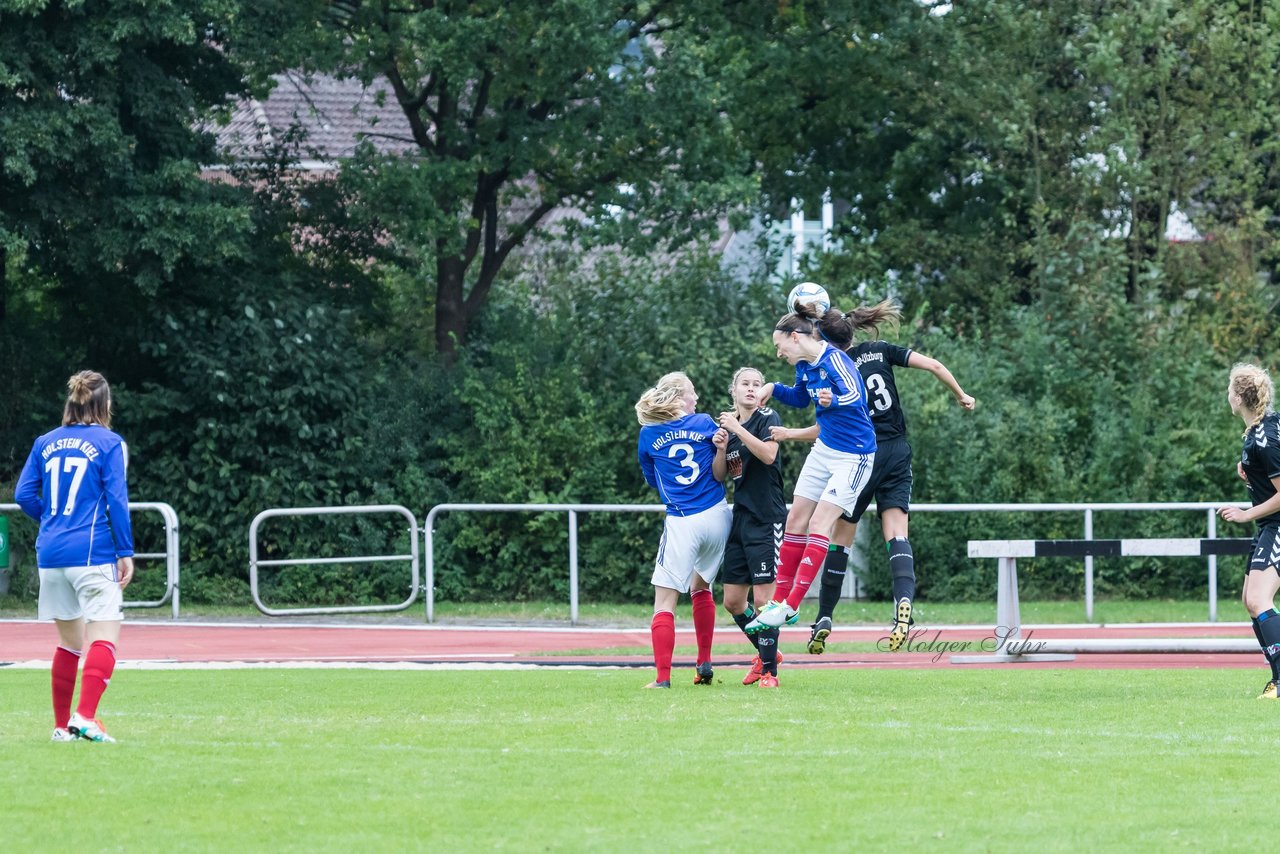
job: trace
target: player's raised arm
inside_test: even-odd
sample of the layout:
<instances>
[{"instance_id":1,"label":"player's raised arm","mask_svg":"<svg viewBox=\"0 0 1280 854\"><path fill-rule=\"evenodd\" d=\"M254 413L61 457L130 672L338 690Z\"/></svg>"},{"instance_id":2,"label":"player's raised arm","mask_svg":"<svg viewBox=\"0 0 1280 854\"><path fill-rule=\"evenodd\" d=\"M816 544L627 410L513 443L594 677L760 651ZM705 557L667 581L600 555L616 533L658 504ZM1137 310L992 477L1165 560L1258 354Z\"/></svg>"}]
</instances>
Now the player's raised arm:
<instances>
[{"instance_id":1,"label":"player's raised arm","mask_svg":"<svg viewBox=\"0 0 1280 854\"><path fill-rule=\"evenodd\" d=\"M975 399L963 390L948 368L941 361L913 351L908 360L908 367L927 371L931 373L952 392L958 403L966 410L974 410L976 403Z\"/></svg>"}]
</instances>

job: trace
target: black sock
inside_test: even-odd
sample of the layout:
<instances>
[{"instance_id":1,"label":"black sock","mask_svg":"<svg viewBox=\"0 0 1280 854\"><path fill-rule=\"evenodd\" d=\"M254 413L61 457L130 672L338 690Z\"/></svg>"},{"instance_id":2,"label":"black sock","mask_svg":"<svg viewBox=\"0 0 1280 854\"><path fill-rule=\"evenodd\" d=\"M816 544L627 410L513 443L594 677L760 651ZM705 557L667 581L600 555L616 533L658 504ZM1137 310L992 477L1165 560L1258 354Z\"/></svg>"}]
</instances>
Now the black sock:
<instances>
[{"instance_id":1,"label":"black sock","mask_svg":"<svg viewBox=\"0 0 1280 854\"><path fill-rule=\"evenodd\" d=\"M755 648L759 650L760 645L758 641L758 635L753 634L746 632L746 626L754 618L754 614L749 607L747 612L733 616L734 621L743 632Z\"/></svg>"},{"instance_id":2,"label":"black sock","mask_svg":"<svg viewBox=\"0 0 1280 854\"><path fill-rule=\"evenodd\" d=\"M776 628L762 630L756 636L757 646L762 664L762 672L777 676L777 647L780 631Z\"/></svg>"},{"instance_id":3,"label":"black sock","mask_svg":"<svg viewBox=\"0 0 1280 854\"><path fill-rule=\"evenodd\" d=\"M1273 608L1259 614L1257 618L1258 630L1263 642L1263 651L1271 667L1273 680L1280 682L1280 614Z\"/></svg>"},{"instance_id":4,"label":"black sock","mask_svg":"<svg viewBox=\"0 0 1280 854\"><path fill-rule=\"evenodd\" d=\"M914 560L912 547L906 537L900 537L889 540L886 544L889 557L892 579L893 600L895 604L902 599L914 600L915 596L916 580L914 569Z\"/></svg>"},{"instance_id":5,"label":"black sock","mask_svg":"<svg viewBox=\"0 0 1280 854\"><path fill-rule=\"evenodd\" d=\"M819 590L817 620L832 617L834 610L840 599L850 555L849 549L833 543L829 548L823 567Z\"/></svg>"}]
</instances>

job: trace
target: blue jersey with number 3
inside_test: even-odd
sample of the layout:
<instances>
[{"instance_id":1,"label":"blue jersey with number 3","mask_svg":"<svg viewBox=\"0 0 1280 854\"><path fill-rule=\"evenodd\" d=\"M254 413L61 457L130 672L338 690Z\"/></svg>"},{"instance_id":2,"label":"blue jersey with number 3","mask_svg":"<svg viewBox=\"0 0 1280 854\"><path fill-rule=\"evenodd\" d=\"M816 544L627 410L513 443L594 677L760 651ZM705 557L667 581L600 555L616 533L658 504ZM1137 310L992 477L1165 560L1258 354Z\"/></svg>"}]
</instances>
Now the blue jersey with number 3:
<instances>
[{"instance_id":1,"label":"blue jersey with number 3","mask_svg":"<svg viewBox=\"0 0 1280 854\"><path fill-rule=\"evenodd\" d=\"M638 443L639 463L647 483L658 490L670 515L681 516L693 515L709 508L724 500L724 485L715 479L712 468L716 450L711 440L718 427L708 414L693 414L660 424L642 426Z\"/></svg>"},{"instance_id":2,"label":"blue jersey with number 3","mask_svg":"<svg viewBox=\"0 0 1280 854\"><path fill-rule=\"evenodd\" d=\"M99 425L68 425L37 438L15 488L15 500L27 514L41 523L36 545L38 567L59 568L113 564L120 558L134 555L126 479L126 447L120 436Z\"/></svg>"}]
</instances>

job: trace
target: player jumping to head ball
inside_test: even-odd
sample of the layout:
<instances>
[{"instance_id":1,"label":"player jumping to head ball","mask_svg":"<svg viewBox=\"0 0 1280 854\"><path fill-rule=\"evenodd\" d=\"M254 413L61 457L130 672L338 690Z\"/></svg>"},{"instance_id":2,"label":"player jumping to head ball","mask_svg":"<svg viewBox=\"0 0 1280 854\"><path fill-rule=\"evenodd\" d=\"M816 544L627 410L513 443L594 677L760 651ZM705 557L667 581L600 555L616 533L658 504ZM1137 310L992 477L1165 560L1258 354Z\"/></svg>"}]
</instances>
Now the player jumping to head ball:
<instances>
[{"instance_id":1,"label":"player jumping to head ball","mask_svg":"<svg viewBox=\"0 0 1280 854\"><path fill-rule=\"evenodd\" d=\"M798 304L797 311L781 317L772 335L778 357L795 366L795 385L769 384L761 392L789 406L806 409L811 401L816 405L819 436L797 479L780 552L775 597L746 628L755 631L795 623L799 605L825 559L835 523L842 514L853 511L870 478L876 451L875 433L867 408L865 385L852 360L844 351L828 342L833 339L852 339L851 319L835 309L821 314L813 304Z\"/></svg>"},{"instance_id":2,"label":"player jumping to head ball","mask_svg":"<svg viewBox=\"0 0 1280 854\"><path fill-rule=\"evenodd\" d=\"M874 337L861 343L834 337L831 342L850 354L867 388L868 408L876 433L877 451L871 479L853 511L842 516L837 524L830 551L825 562L819 589L819 610L811 631L808 652L821 655L832 630L832 616L839 599L858 522L874 496L889 560L892 579L893 620L888 638L888 650L897 651L906 639L911 621L916 582L913 550L908 537L908 519L913 480L912 453L894 374L894 367L913 368L929 372L951 391L959 405L966 410L974 410L975 400L963 390L944 363L902 346L878 340L880 324L900 322L901 310L891 299L869 306L861 306L847 314L855 331L872 330ZM773 433L776 440L812 440L818 433L816 426L802 429L776 428Z\"/></svg>"}]
</instances>

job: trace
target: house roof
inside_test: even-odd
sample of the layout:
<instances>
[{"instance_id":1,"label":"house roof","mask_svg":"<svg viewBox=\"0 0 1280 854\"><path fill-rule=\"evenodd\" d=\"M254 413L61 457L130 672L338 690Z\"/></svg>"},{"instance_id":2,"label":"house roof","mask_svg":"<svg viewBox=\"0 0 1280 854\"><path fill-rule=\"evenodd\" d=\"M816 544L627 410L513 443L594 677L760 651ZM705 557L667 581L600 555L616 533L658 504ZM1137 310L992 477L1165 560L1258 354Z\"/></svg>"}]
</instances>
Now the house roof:
<instances>
[{"instance_id":1,"label":"house roof","mask_svg":"<svg viewBox=\"0 0 1280 854\"><path fill-rule=\"evenodd\" d=\"M262 158L271 147L284 141L291 128L297 127L306 134L299 144L303 155L302 168L332 168L337 161L351 157L359 145L367 142L380 152L393 153L415 149L409 124L399 107L389 83L381 78L367 87L359 80L287 71L273 76L274 86L265 100L245 99L235 104L229 124L214 128L219 149L231 160L253 160Z\"/></svg>"}]
</instances>

